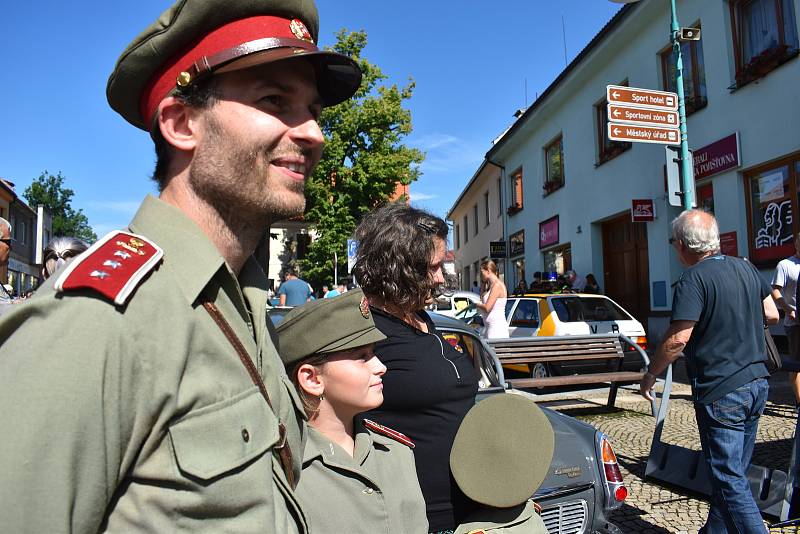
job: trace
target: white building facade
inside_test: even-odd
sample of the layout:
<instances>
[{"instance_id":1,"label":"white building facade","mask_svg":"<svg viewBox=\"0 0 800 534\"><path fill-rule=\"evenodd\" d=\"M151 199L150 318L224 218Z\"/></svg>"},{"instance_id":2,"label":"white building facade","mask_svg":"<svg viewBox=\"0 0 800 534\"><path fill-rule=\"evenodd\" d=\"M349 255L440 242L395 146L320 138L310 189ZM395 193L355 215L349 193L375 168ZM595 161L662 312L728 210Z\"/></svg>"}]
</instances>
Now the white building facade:
<instances>
[{"instance_id":1,"label":"white building facade","mask_svg":"<svg viewBox=\"0 0 800 534\"><path fill-rule=\"evenodd\" d=\"M664 145L610 142L607 135L606 88L609 84L674 91L672 54L669 39L669 2L648 1L625 6L492 147L482 167L498 168L503 186L502 237L509 245L504 267L509 288L516 286L522 277L529 281L534 271L576 270L580 276L593 273L603 290L637 317L657 340L668 321L673 285L683 271L668 243L670 222L681 210L667 203ZM676 5L682 26L702 28L702 40L683 44L689 149L694 151L697 203L717 215L724 253L750 258L769 279L777 262L793 253L792 236L800 231L800 218L796 218L800 194L800 62L798 55L798 19L800 0L679 0ZM451 210L451 220L459 226L483 193L472 181ZM650 222L631 222L633 200L652 202L656 217ZM462 271L480 248L484 256L494 235L486 234L482 245L470 235L469 248L464 247Z\"/></svg>"}]
</instances>

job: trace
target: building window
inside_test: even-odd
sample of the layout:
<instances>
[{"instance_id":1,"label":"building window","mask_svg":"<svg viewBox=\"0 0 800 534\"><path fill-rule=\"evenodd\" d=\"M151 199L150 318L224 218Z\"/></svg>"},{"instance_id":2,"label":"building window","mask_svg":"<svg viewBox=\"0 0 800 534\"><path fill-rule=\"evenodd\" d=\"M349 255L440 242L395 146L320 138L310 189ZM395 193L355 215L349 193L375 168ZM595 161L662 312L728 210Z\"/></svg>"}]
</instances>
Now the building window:
<instances>
[{"instance_id":1,"label":"building window","mask_svg":"<svg viewBox=\"0 0 800 534\"><path fill-rule=\"evenodd\" d=\"M463 268L463 278L462 289L467 290L469 290L471 286L470 275L470 269L469 265L468 265Z\"/></svg>"},{"instance_id":2,"label":"building window","mask_svg":"<svg viewBox=\"0 0 800 534\"><path fill-rule=\"evenodd\" d=\"M484 194L484 211L485 213L484 226L488 226L490 224L489 197L489 193L487 190Z\"/></svg>"},{"instance_id":3,"label":"building window","mask_svg":"<svg viewBox=\"0 0 800 534\"><path fill-rule=\"evenodd\" d=\"M563 275L568 270L572 269L571 258L571 243L567 243L542 252L544 268L546 272L554 272L559 275Z\"/></svg>"},{"instance_id":4,"label":"building window","mask_svg":"<svg viewBox=\"0 0 800 534\"><path fill-rule=\"evenodd\" d=\"M498 203L497 207L498 215L502 213L503 207L502 184L501 178L497 178L497 191Z\"/></svg>"},{"instance_id":5,"label":"building window","mask_svg":"<svg viewBox=\"0 0 800 534\"><path fill-rule=\"evenodd\" d=\"M707 106L707 97L702 44L702 40L698 41L687 41L681 43L681 52L683 64L683 81L685 109L687 115ZM663 84L664 90L677 93L677 88L675 78L676 73L674 52L671 46L661 53L661 60Z\"/></svg>"},{"instance_id":6,"label":"building window","mask_svg":"<svg viewBox=\"0 0 800 534\"><path fill-rule=\"evenodd\" d=\"M469 234L468 231L468 217L466 214L463 219L464 243L464 244L468 243Z\"/></svg>"},{"instance_id":7,"label":"building window","mask_svg":"<svg viewBox=\"0 0 800 534\"><path fill-rule=\"evenodd\" d=\"M798 37L793 0L730 0L730 5L735 58L736 62L736 85L740 87L754 80L762 77L798 53Z\"/></svg>"},{"instance_id":8,"label":"building window","mask_svg":"<svg viewBox=\"0 0 800 534\"><path fill-rule=\"evenodd\" d=\"M479 262L477 261L475 262L474 262L472 267L475 278L475 281L478 283L479 287L481 283ZM472 286L470 284L470 290Z\"/></svg>"},{"instance_id":9,"label":"building window","mask_svg":"<svg viewBox=\"0 0 800 534\"><path fill-rule=\"evenodd\" d=\"M477 235L479 231L478 212L478 204L476 203L473 207L473 220L474 226L473 224L474 235Z\"/></svg>"},{"instance_id":10,"label":"building window","mask_svg":"<svg viewBox=\"0 0 800 534\"><path fill-rule=\"evenodd\" d=\"M549 194L563 186L565 179L563 161L563 137L560 135L555 141L544 147L545 159L545 173L544 187L545 196Z\"/></svg>"},{"instance_id":11,"label":"building window","mask_svg":"<svg viewBox=\"0 0 800 534\"><path fill-rule=\"evenodd\" d=\"M614 158L632 147L632 143L610 140L608 136L608 121L607 101L605 98L600 102L595 105L595 114L597 123L598 145L598 166ZM628 86L627 81L618 85Z\"/></svg>"},{"instance_id":12,"label":"building window","mask_svg":"<svg viewBox=\"0 0 800 534\"><path fill-rule=\"evenodd\" d=\"M515 214L523 209L523 175L522 168L520 168L511 174L511 203L508 209L508 214Z\"/></svg>"},{"instance_id":13,"label":"building window","mask_svg":"<svg viewBox=\"0 0 800 534\"><path fill-rule=\"evenodd\" d=\"M748 201L748 227L750 256L754 262L765 263L774 262L794 254L793 237L800 229L800 223L793 215L798 209L798 180L800 176L800 153L782 160L747 172L744 177Z\"/></svg>"},{"instance_id":14,"label":"building window","mask_svg":"<svg viewBox=\"0 0 800 534\"><path fill-rule=\"evenodd\" d=\"M458 224L455 224L454 232L455 240L455 247L457 251L460 247L460 229Z\"/></svg>"}]
</instances>

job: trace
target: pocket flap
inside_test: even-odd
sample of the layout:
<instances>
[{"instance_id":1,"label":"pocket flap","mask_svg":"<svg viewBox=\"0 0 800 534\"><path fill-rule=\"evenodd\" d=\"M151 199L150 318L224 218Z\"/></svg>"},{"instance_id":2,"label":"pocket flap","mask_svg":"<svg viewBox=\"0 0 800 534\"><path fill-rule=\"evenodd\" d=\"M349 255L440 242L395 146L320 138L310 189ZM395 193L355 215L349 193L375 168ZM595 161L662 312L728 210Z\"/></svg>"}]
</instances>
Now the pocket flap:
<instances>
[{"instance_id":1,"label":"pocket flap","mask_svg":"<svg viewBox=\"0 0 800 534\"><path fill-rule=\"evenodd\" d=\"M257 388L253 388L237 396L190 413L183 419L170 427L169 432L179 469L189 475L205 480L214 478L236 468L261 455L279 441L278 421L267 405Z\"/></svg>"}]
</instances>

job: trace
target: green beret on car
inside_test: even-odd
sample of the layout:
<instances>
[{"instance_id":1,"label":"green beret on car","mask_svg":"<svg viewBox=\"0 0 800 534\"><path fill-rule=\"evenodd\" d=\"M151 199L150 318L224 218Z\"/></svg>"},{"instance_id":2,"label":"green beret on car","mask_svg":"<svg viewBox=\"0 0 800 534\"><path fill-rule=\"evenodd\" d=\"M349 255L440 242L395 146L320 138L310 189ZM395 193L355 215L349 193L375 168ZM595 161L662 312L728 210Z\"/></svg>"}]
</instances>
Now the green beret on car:
<instances>
[{"instance_id":1,"label":"green beret on car","mask_svg":"<svg viewBox=\"0 0 800 534\"><path fill-rule=\"evenodd\" d=\"M131 42L119 58L107 84L107 97L111 107L136 127L150 131L160 102L166 97L213 74L246 68L288 58L306 58L315 68L319 93L325 105L335 105L352 96L361 84L361 70L352 58L333 52L321 50L316 46L319 28L317 8L312 0L179 0Z\"/></svg>"},{"instance_id":2,"label":"green beret on car","mask_svg":"<svg viewBox=\"0 0 800 534\"><path fill-rule=\"evenodd\" d=\"M555 438L552 427L547 417L534 401L521 395L505 393L494 395L477 403L467 414L460 425L451 451L450 462L451 471L460 489L471 499L481 504L496 508L508 508L520 505L530 498L546 478L553 457Z\"/></svg>"},{"instance_id":3,"label":"green beret on car","mask_svg":"<svg viewBox=\"0 0 800 534\"><path fill-rule=\"evenodd\" d=\"M355 289L331 298L316 300L291 310L277 328L280 356L287 367L313 355L337 352L356 348L387 339L376 327L370 311L368 302L361 289Z\"/></svg>"}]
</instances>

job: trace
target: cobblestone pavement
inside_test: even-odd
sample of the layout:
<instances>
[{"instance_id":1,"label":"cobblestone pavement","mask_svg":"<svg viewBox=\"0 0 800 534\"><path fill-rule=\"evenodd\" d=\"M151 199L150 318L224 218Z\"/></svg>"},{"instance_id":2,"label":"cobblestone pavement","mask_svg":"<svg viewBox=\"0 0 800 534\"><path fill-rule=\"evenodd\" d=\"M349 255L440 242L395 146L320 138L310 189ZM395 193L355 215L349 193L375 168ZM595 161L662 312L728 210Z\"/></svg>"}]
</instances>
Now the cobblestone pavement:
<instances>
[{"instance_id":1,"label":"cobblestone pavement","mask_svg":"<svg viewBox=\"0 0 800 534\"><path fill-rule=\"evenodd\" d=\"M662 486L651 480L644 481L644 472L656 423L650 412L650 404L638 395L638 388L629 387L619 391L615 411L605 408L607 389L559 395L560 401L546 402L548 406L590 423L611 437L629 494L624 505L612 514L611 520L627 533L695 533L704 524L708 509L708 499L678 488ZM770 394L767 409L761 419L753 461L755 464L787 471L790 456L796 416L786 373L780 373L770 379ZM675 382L670 399L669 410L662 435L662 441L697 450L701 448L688 384ZM770 533L798 533L797 527L771 529ZM767 524L778 520L771 517Z\"/></svg>"}]
</instances>

